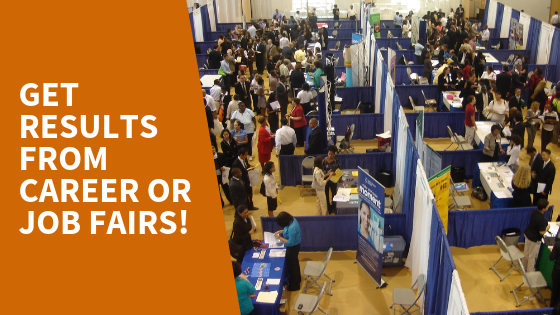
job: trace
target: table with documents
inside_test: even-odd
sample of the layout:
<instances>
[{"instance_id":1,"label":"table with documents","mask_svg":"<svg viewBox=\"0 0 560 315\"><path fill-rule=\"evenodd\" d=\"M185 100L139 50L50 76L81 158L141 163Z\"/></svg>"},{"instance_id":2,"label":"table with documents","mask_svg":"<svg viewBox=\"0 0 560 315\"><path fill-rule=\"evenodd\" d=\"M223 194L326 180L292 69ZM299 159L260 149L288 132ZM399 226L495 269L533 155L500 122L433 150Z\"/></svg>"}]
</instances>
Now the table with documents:
<instances>
[{"instance_id":1,"label":"table with documents","mask_svg":"<svg viewBox=\"0 0 560 315\"><path fill-rule=\"evenodd\" d=\"M220 79L221 81L222 77L221 75L204 75L204 76L200 78L200 80L202 84L202 88L207 89L211 88L214 84L214 80L219 79Z\"/></svg>"},{"instance_id":2,"label":"table with documents","mask_svg":"<svg viewBox=\"0 0 560 315\"><path fill-rule=\"evenodd\" d=\"M477 127L477 129L475 133L474 140L479 146L479 150L484 148L484 140L486 136L486 135L490 134L492 125L496 124L495 122L489 121L476 121L475 123ZM501 137L501 145L503 150L506 151L508 144L509 146L509 141L505 137Z\"/></svg>"},{"instance_id":3,"label":"table with documents","mask_svg":"<svg viewBox=\"0 0 560 315\"><path fill-rule=\"evenodd\" d=\"M449 91L447 92L442 92L442 103L448 110L452 112L463 111L462 104L463 98L459 98L460 92L454 91ZM448 99L448 95L452 97L452 99Z\"/></svg>"},{"instance_id":4,"label":"table with documents","mask_svg":"<svg viewBox=\"0 0 560 315\"><path fill-rule=\"evenodd\" d=\"M337 196L332 200L336 201L336 214L341 215L358 214L358 169L342 169L342 175L337 183L338 189ZM369 174L369 170L365 169L363 170Z\"/></svg>"},{"instance_id":5,"label":"table with documents","mask_svg":"<svg viewBox=\"0 0 560 315\"><path fill-rule=\"evenodd\" d=\"M556 242L559 229L560 222L549 222L550 227L548 231L544 234L544 240L541 244L536 264L536 269L540 271L543 275L548 285L552 288L552 269L553 271L555 260L551 261L549 258L551 252L553 248L553 244Z\"/></svg>"},{"instance_id":6,"label":"table with documents","mask_svg":"<svg viewBox=\"0 0 560 315\"><path fill-rule=\"evenodd\" d=\"M246 251L242 264L242 273L244 274L248 267L250 269L246 275L253 286L257 284L258 279L262 277L262 283L260 289L255 291L256 297L251 298L254 308L252 315L281 315L280 308L280 302L283 291L283 285L287 279L287 274L285 266L285 253L286 249L283 245L281 248L258 248L257 251L253 249ZM268 284L268 290L265 288ZM264 256L262 253L264 250Z\"/></svg>"},{"instance_id":7,"label":"table with documents","mask_svg":"<svg viewBox=\"0 0 560 315\"><path fill-rule=\"evenodd\" d=\"M513 200L512 197L512 191L511 182L513 177L513 173L510 168L510 167L504 164L492 163L478 163L479 172L480 179L482 186L489 198L490 208L506 208L510 207Z\"/></svg>"}]
</instances>

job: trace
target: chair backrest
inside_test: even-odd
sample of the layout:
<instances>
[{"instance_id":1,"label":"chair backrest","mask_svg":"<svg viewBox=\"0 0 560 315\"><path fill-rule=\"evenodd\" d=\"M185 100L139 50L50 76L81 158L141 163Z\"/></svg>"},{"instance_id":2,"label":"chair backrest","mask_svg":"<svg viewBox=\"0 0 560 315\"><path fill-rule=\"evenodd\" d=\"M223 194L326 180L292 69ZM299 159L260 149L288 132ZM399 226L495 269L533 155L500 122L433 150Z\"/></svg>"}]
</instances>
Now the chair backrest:
<instances>
[{"instance_id":1,"label":"chair backrest","mask_svg":"<svg viewBox=\"0 0 560 315\"><path fill-rule=\"evenodd\" d=\"M326 287L326 282L323 282L323 284L317 295L317 297L318 297L316 302L309 314L311 314L317 309L320 302L325 291Z\"/></svg>"},{"instance_id":2,"label":"chair backrest","mask_svg":"<svg viewBox=\"0 0 560 315\"><path fill-rule=\"evenodd\" d=\"M416 105L414 102L414 101L410 95L409 96L409 100L412 107L414 108Z\"/></svg>"},{"instance_id":3,"label":"chair backrest","mask_svg":"<svg viewBox=\"0 0 560 315\"><path fill-rule=\"evenodd\" d=\"M425 102L427 102L427 99L423 90L421 90L422 94L424 98Z\"/></svg>"},{"instance_id":4,"label":"chair backrest","mask_svg":"<svg viewBox=\"0 0 560 315\"><path fill-rule=\"evenodd\" d=\"M210 54L208 53L212 52L212 48L208 48L207 53Z\"/></svg>"},{"instance_id":5,"label":"chair backrest","mask_svg":"<svg viewBox=\"0 0 560 315\"><path fill-rule=\"evenodd\" d=\"M508 63L511 63L514 59L514 54L510 54L510 55L507 60Z\"/></svg>"},{"instance_id":6,"label":"chair backrest","mask_svg":"<svg viewBox=\"0 0 560 315\"><path fill-rule=\"evenodd\" d=\"M402 50L402 47L397 41L396 44L399 50Z\"/></svg>"},{"instance_id":7,"label":"chair backrest","mask_svg":"<svg viewBox=\"0 0 560 315\"><path fill-rule=\"evenodd\" d=\"M337 28L339 24L340 23L336 22L334 24L334 28Z\"/></svg>"},{"instance_id":8,"label":"chair backrest","mask_svg":"<svg viewBox=\"0 0 560 315\"><path fill-rule=\"evenodd\" d=\"M403 55L402 57L405 64L405 65L408 64L408 63L405 56Z\"/></svg>"},{"instance_id":9,"label":"chair backrest","mask_svg":"<svg viewBox=\"0 0 560 315\"><path fill-rule=\"evenodd\" d=\"M420 274L417 279L418 291L416 302L424 292L425 291L426 277L424 274Z\"/></svg>"},{"instance_id":10,"label":"chair backrest","mask_svg":"<svg viewBox=\"0 0 560 315\"><path fill-rule=\"evenodd\" d=\"M521 259L518 259L518 264L519 268L521 271L524 279L528 287L532 289L533 287L528 278L522 262L521 263Z\"/></svg>"},{"instance_id":11,"label":"chair backrest","mask_svg":"<svg viewBox=\"0 0 560 315\"><path fill-rule=\"evenodd\" d=\"M527 76L528 79L530 79L534 72L532 71L530 71Z\"/></svg>"},{"instance_id":12,"label":"chair backrest","mask_svg":"<svg viewBox=\"0 0 560 315\"><path fill-rule=\"evenodd\" d=\"M503 256L507 255L508 256L503 258L509 258L509 261L513 262L511 255L508 248L506 244L500 236L496 236L495 239L499 248L501 252L502 257Z\"/></svg>"},{"instance_id":13,"label":"chair backrest","mask_svg":"<svg viewBox=\"0 0 560 315\"><path fill-rule=\"evenodd\" d=\"M497 46L496 44L496 49L499 50L500 48L500 42L498 42Z\"/></svg>"},{"instance_id":14,"label":"chair backrest","mask_svg":"<svg viewBox=\"0 0 560 315\"><path fill-rule=\"evenodd\" d=\"M410 78L410 76L412 72L412 71L408 66L406 70L408 75Z\"/></svg>"},{"instance_id":15,"label":"chair backrest","mask_svg":"<svg viewBox=\"0 0 560 315\"><path fill-rule=\"evenodd\" d=\"M338 34L338 30L333 30L332 35L332 36L336 38Z\"/></svg>"},{"instance_id":16,"label":"chair backrest","mask_svg":"<svg viewBox=\"0 0 560 315\"><path fill-rule=\"evenodd\" d=\"M449 126L445 126L447 127L447 130L450 136L450 138L454 139L455 138L453 133L450 127Z\"/></svg>"},{"instance_id":17,"label":"chair backrest","mask_svg":"<svg viewBox=\"0 0 560 315\"><path fill-rule=\"evenodd\" d=\"M311 93L314 99L317 97L317 91L313 89L312 91L311 89Z\"/></svg>"},{"instance_id":18,"label":"chair backrest","mask_svg":"<svg viewBox=\"0 0 560 315\"><path fill-rule=\"evenodd\" d=\"M339 50L340 46L341 42L340 44L340 41L337 41L335 45L335 50Z\"/></svg>"},{"instance_id":19,"label":"chair backrest","mask_svg":"<svg viewBox=\"0 0 560 315\"><path fill-rule=\"evenodd\" d=\"M313 169L314 167L314 159L316 159L312 156L307 156L302 162L302 168L309 169Z\"/></svg>"},{"instance_id":20,"label":"chair backrest","mask_svg":"<svg viewBox=\"0 0 560 315\"><path fill-rule=\"evenodd\" d=\"M351 139L352 140L354 132L355 126L355 124L352 124L350 128L350 132L351 131L348 139L347 139L350 144Z\"/></svg>"}]
</instances>

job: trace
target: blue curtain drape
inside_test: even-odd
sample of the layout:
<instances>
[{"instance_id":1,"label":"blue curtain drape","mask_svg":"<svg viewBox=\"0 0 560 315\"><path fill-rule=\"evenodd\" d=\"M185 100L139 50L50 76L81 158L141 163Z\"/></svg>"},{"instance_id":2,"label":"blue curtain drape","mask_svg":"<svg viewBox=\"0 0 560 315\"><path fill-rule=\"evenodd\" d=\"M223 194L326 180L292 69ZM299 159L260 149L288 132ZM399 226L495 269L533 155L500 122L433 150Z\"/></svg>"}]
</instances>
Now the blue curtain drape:
<instances>
[{"instance_id":1,"label":"blue curtain drape","mask_svg":"<svg viewBox=\"0 0 560 315\"><path fill-rule=\"evenodd\" d=\"M399 43L403 49L407 49L410 47L411 43L411 39L409 38L377 38L376 41L377 46L381 49L385 48L390 48L396 51L400 50L399 49L397 45L397 43ZM385 61L387 62L386 58Z\"/></svg>"},{"instance_id":2,"label":"blue curtain drape","mask_svg":"<svg viewBox=\"0 0 560 315\"><path fill-rule=\"evenodd\" d=\"M399 112L401 106L395 91L394 90L393 94L392 117L391 135L391 139L392 143L391 144L392 152L396 152L398 143L399 131ZM393 158L393 162L392 169L396 171L396 166L397 154L394 154Z\"/></svg>"},{"instance_id":3,"label":"blue curtain drape","mask_svg":"<svg viewBox=\"0 0 560 315\"><path fill-rule=\"evenodd\" d=\"M410 85L410 81L409 77L407 73L407 68L410 68L412 73L416 73L417 74L421 77L423 76L423 65L411 65L407 66L401 65L397 65L396 68L396 86L404 84L409 85ZM400 102L406 107L409 107L410 109L410 105L408 101L404 103ZM406 56L408 62L408 60L416 61L414 60L416 59L408 59Z\"/></svg>"},{"instance_id":4,"label":"blue curtain drape","mask_svg":"<svg viewBox=\"0 0 560 315\"><path fill-rule=\"evenodd\" d=\"M388 34L389 30L395 38L401 38L402 36L402 29L400 28L382 28L381 31L381 38L387 38Z\"/></svg>"},{"instance_id":5,"label":"blue curtain drape","mask_svg":"<svg viewBox=\"0 0 560 315\"><path fill-rule=\"evenodd\" d=\"M383 126L384 119L383 114L351 114L346 115L332 115L331 126L335 128L335 134L343 136L346 130L346 127L355 124L354 135L352 139L355 140L359 139L364 140L377 139L376 134L384 133ZM317 116L310 116L306 116L307 121L314 117L317 118Z\"/></svg>"},{"instance_id":6,"label":"blue curtain drape","mask_svg":"<svg viewBox=\"0 0 560 315\"><path fill-rule=\"evenodd\" d=\"M347 154L342 154L338 155L342 169L357 169L358 166L368 170L373 177L381 169L391 170L395 174L392 168L393 162L393 157L391 152L381 152L379 153ZM287 186L296 186L301 184L301 164L305 156L301 155L295 155L291 156L285 155L279 155L280 177L282 185Z\"/></svg>"},{"instance_id":7,"label":"blue curtain drape","mask_svg":"<svg viewBox=\"0 0 560 315\"><path fill-rule=\"evenodd\" d=\"M199 70L199 77L201 77L205 75L216 75L218 74L218 70L216 69L201 69L203 70Z\"/></svg>"},{"instance_id":8,"label":"blue curtain drape","mask_svg":"<svg viewBox=\"0 0 560 315\"><path fill-rule=\"evenodd\" d=\"M513 19L517 19L515 20L519 21L520 15L520 11L518 11L514 9L512 9L512 10L511 18Z\"/></svg>"},{"instance_id":9,"label":"blue curtain drape","mask_svg":"<svg viewBox=\"0 0 560 315\"><path fill-rule=\"evenodd\" d=\"M534 18L531 18L528 34L526 41L527 41L526 49L530 50L530 63L536 63L539 41L540 33L542 22Z\"/></svg>"},{"instance_id":10,"label":"blue curtain drape","mask_svg":"<svg viewBox=\"0 0 560 315\"><path fill-rule=\"evenodd\" d=\"M560 81L560 29L555 27L553 38L551 45L551 49L550 54L548 71L546 79L556 82ZM554 73L551 72L554 71ZM542 68L545 69L547 68Z\"/></svg>"},{"instance_id":11,"label":"blue curtain drape","mask_svg":"<svg viewBox=\"0 0 560 315\"><path fill-rule=\"evenodd\" d=\"M207 5L203 5L200 7L201 13L202 22L204 39L206 41L208 41L206 33L207 32L211 31L211 28L210 21L208 13L208 9Z\"/></svg>"},{"instance_id":12,"label":"blue curtain drape","mask_svg":"<svg viewBox=\"0 0 560 315\"><path fill-rule=\"evenodd\" d=\"M464 121L465 117L464 112L425 112L424 116L425 121L424 126L424 138L449 138L449 134L446 127L449 126L452 130L454 132L460 135L464 135L465 131ZM415 141L416 131L416 120L419 114L420 113L407 113L406 115L410 130Z\"/></svg>"},{"instance_id":13,"label":"blue curtain drape","mask_svg":"<svg viewBox=\"0 0 560 315\"><path fill-rule=\"evenodd\" d=\"M336 216L302 216L296 217L301 229L301 251L327 251L331 246L336 251L357 250L357 233L358 219L357 215L338 215ZM385 214L385 226L388 227L389 234L398 235L403 235L406 215L404 214ZM261 225L264 232L275 232L281 229L277 224L274 217L261 217Z\"/></svg>"},{"instance_id":14,"label":"blue curtain drape","mask_svg":"<svg viewBox=\"0 0 560 315\"><path fill-rule=\"evenodd\" d=\"M495 36L499 37L500 36L502 20L503 18L504 5L501 3L497 3L497 8L496 13L497 11L496 20L495 31L497 35Z\"/></svg>"},{"instance_id":15,"label":"blue curtain drape","mask_svg":"<svg viewBox=\"0 0 560 315\"><path fill-rule=\"evenodd\" d=\"M410 96L414 98L417 98L422 106L424 103L424 99L421 92L423 90L426 95L426 98L439 100L440 96L438 94L438 89L437 85L407 85L405 86L401 85L397 85L396 90L400 100L401 104L407 106L410 102L408 97ZM421 71L418 75L423 75Z\"/></svg>"},{"instance_id":16,"label":"blue curtain drape","mask_svg":"<svg viewBox=\"0 0 560 315\"><path fill-rule=\"evenodd\" d=\"M406 238L409 244L412 235L414 212L414 203L416 186L418 155L418 153L414 144L411 133L409 128L407 136L407 145L406 147L407 151L405 163L403 190L403 204L402 211L407 214L406 227ZM396 158L404 158L399 156Z\"/></svg>"},{"instance_id":17,"label":"blue curtain drape","mask_svg":"<svg viewBox=\"0 0 560 315\"><path fill-rule=\"evenodd\" d=\"M482 28L487 24L488 16L488 12L489 4L490 0L486 0L484 16L483 19Z\"/></svg>"},{"instance_id":18,"label":"blue curtain drape","mask_svg":"<svg viewBox=\"0 0 560 315\"><path fill-rule=\"evenodd\" d=\"M539 309L519 310L502 311L494 312L483 312L469 313L472 315L552 315L554 310L553 308L543 308Z\"/></svg>"},{"instance_id":19,"label":"blue curtain drape","mask_svg":"<svg viewBox=\"0 0 560 315\"><path fill-rule=\"evenodd\" d=\"M203 54L207 54L207 52L210 47L211 50L216 43L217 45L217 42L213 41L205 41L203 42L196 42L195 45L199 47L200 47L202 55Z\"/></svg>"},{"instance_id":20,"label":"blue curtain drape","mask_svg":"<svg viewBox=\"0 0 560 315\"><path fill-rule=\"evenodd\" d=\"M191 11L189 14L189 18L191 30L192 37L193 39L193 43L195 40L195 30L194 25L193 14Z\"/></svg>"},{"instance_id":21,"label":"blue curtain drape","mask_svg":"<svg viewBox=\"0 0 560 315\"><path fill-rule=\"evenodd\" d=\"M382 68L381 85L380 108L380 112L383 113L385 112L385 106L387 77L388 70L387 69L386 62L382 62Z\"/></svg>"},{"instance_id":22,"label":"blue curtain drape","mask_svg":"<svg viewBox=\"0 0 560 315\"><path fill-rule=\"evenodd\" d=\"M414 54L415 51L413 50L407 49L409 47L403 47L405 46L402 47L406 49L405 50L396 50L397 62L398 62L403 55L404 55L407 62L412 61L415 63L416 62L416 58ZM387 50L382 50L381 53L385 61L386 59L387 61Z\"/></svg>"},{"instance_id":23,"label":"blue curtain drape","mask_svg":"<svg viewBox=\"0 0 560 315\"><path fill-rule=\"evenodd\" d=\"M198 67L199 69L203 67L206 62L208 58L208 54L196 54L196 58Z\"/></svg>"},{"instance_id":24,"label":"blue curtain drape","mask_svg":"<svg viewBox=\"0 0 560 315\"><path fill-rule=\"evenodd\" d=\"M459 150L455 151L437 151L442 157L442 169L448 166L457 167L465 167L465 179L472 179L475 171L477 170L477 163L482 162L482 150L464 150L462 151Z\"/></svg>"},{"instance_id":25,"label":"blue curtain drape","mask_svg":"<svg viewBox=\"0 0 560 315\"><path fill-rule=\"evenodd\" d=\"M375 87L371 86L367 86L365 87L338 88L337 89L337 95L343 99L342 104L340 108L342 110L351 109L355 109L360 101L363 102L368 102L375 103Z\"/></svg>"}]
</instances>

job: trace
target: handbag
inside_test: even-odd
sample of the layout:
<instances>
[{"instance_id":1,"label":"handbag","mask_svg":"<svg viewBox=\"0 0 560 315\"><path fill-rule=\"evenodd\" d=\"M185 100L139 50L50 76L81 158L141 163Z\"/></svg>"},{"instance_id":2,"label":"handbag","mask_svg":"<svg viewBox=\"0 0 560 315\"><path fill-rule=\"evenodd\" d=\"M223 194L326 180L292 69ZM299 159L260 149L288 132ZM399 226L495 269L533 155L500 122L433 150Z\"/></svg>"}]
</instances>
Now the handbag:
<instances>
[{"instance_id":1,"label":"handbag","mask_svg":"<svg viewBox=\"0 0 560 315\"><path fill-rule=\"evenodd\" d=\"M489 198L488 197L484 189L480 186L479 186L475 188L471 194L471 198L472 197L481 201L485 201Z\"/></svg>"},{"instance_id":2,"label":"handbag","mask_svg":"<svg viewBox=\"0 0 560 315\"><path fill-rule=\"evenodd\" d=\"M228 241L229 248L230 254L233 258L238 259L239 259L241 255L243 252L243 246L238 244L234 243L232 239L233 235L233 232L232 232Z\"/></svg>"},{"instance_id":3,"label":"handbag","mask_svg":"<svg viewBox=\"0 0 560 315\"><path fill-rule=\"evenodd\" d=\"M264 181L264 178L263 180L260 187L260 194L264 196L265 197L267 197L266 193L266 189Z\"/></svg>"},{"instance_id":4,"label":"handbag","mask_svg":"<svg viewBox=\"0 0 560 315\"><path fill-rule=\"evenodd\" d=\"M223 71L221 65L218 71L218 74L222 76L226 76L226 73Z\"/></svg>"}]
</instances>

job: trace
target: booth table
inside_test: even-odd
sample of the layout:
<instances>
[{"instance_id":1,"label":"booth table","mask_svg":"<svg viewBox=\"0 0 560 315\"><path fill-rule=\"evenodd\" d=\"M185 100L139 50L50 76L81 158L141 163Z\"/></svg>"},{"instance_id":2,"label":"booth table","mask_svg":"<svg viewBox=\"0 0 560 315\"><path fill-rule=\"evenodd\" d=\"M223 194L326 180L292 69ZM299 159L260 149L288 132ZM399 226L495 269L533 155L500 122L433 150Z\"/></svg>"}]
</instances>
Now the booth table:
<instances>
[{"instance_id":1,"label":"booth table","mask_svg":"<svg viewBox=\"0 0 560 315\"><path fill-rule=\"evenodd\" d=\"M211 88L214 84L214 80L219 79L220 79L221 81L222 77L221 75L204 75L204 76L200 78L200 80L202 84L202 88L206 89Z\"/></svg>"},{"instance_id":2,"label":"booth table","mask_svg":"<svg viewBox=\"0 0 560 315\"><path fill-rule=\"evenodd\" d=\"M441 99L442 97L442 104L445 105L448 110L452 112L459 112L463 111L462 104L463 98L459 98L460 92L456 91L449 91L447 92L442 92ZM454 99L450 100L447 97L448 95L452 95Z\"/></svg>"},{"instance_id":3,"label":"booth table","mask_svg":"<svg viewBox=\"0 0 560 315\"><path fill-rule=\"evenodd\" d=\"M483 149L485 136L490 133L492 125L496 124L496 123L489 121L476 121L477 130L476 130L474 138L475 142L479 145L479 149ZM508 145L509 145L509 141L504 137L502 137L501 140L501 144L502 148L504 151L506 150Z\"/></svg>"},{"instance_id":4,"label":"booth table","mask_svg":"<svg viewBox=\"0 0 560 315\"><path fill-rule=\"evenodd\" d=\"M280 308L280 302L283 291L283 285L287 280L287 274L285 266L285 257L273 258L269 257L270 249L268 248L260 248L256 251L267 250L264 259L252 258L253 253L257 253L252 249L248 250L245 254L242 265L242 272L250 268L248 276L248 279L253 286L256 284L258 277L251 276L255 263L270 263L270 270L269 277L263 277L263 282L260 290L254 293L258 296L260 291L265 291L265 284L268 278L275 279L280 279L280 285L269 285L269 291L278 291L278 295L276 299L275 303L264 303L256 302L257 297L251 297L254 308L252 315L281 315ZM277 266L280 270L276 271Z\"/></svg>"},{"instance_id":5,"label":"booth table","mask_svg":"<svg viewBox=\"0 0 560 315\"><path fill-rule=\"evenodd\" d=\"M343 175L340 180L337 184L338 189L343 188L351 188L352 184L358 187L358 177L352 176L352 172L358 172L358 169L342 169ZM336 202L336 215L345 215L358 214L358 200L353 201L351 200L347 202ZM369 170L365 169L363 170L369 174Z\"/></svg>"},{"instance_id":6,"label":"booth table","mask_svg":"<svg viewBox=\"0 0 560 315\"><path fill-rule=\"evenodd\" d=\"M551 274L554 266L554 261L550 261L549 257L553 247L553 245L549 246L548 244L552 244L556 241L557 235L559 228L560 222L549 222L550 228L544 236L546 240L547 238L552 241L547 244L544 239L541 245L538 256L536 264L536 269L542 273L549 287L552 287L553 285Z\"/></svg>"},{"instance_id":7,"label":"booth table","mask_svg":"<svg viewBox=\"0 0 560 315\"><path fill-rule=\"evenodd\" d=\"M513 177L513 173L510 168L510 167L504 164L499 165L498 163L478 163L477 165L480 171L479 175L481 184L490 199L490 208L509 208L512 203L512 192L511 181Z\"/></svg>"},{"instance_id":8,"label":"booth table","mask_svg":"<svg viewBox=\"0 0 560 315\"><path fill-rule=\"evenodd\" d=\"M489 53L483 53L483 54L485 57L487 63L500 63L500 61L499 61L493 56Z\"/></svg>"}]
</instances>

